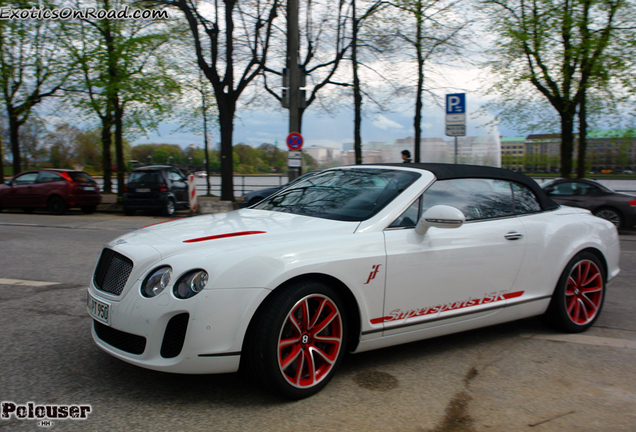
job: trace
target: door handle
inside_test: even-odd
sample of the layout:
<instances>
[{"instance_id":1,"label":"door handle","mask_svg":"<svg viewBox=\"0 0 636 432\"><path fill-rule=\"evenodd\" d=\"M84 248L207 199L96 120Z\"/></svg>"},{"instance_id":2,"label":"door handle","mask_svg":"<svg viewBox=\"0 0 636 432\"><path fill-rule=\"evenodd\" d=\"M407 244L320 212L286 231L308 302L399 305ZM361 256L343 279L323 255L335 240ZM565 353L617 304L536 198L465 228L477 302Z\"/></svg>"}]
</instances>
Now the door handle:
<instances>
[{"instance_id":1,"label":"door handle","mask_svg":"<svg viewBox=\"0 0 636 432\"><path fill-rule=\"evenodd\" d=\"M523 238L523 234L522 234L518 232L508 232L505 236L506 239L509 240L517 240Z\"/></svg>"}]
</instances>

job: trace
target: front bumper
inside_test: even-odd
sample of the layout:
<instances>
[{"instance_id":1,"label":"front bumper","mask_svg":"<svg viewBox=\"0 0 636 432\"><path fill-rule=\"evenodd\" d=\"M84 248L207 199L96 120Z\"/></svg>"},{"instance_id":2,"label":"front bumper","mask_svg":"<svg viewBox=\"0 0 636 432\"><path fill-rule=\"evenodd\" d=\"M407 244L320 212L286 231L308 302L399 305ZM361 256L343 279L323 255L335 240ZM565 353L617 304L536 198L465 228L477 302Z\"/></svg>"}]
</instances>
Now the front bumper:
<instances>
[{"instance_id":1,"label":"front bumper","mask_svg":"<svg viewBox=\"0 0 636 432\"><path fill-rule=\"evenodd\" d=\"M161 194L157 196L145 197L131 197L127 194L124 194L122 203L125 208L133 210L161 210L165 208L169 199L169 195L165 194Z\"/></svg>"},{"instance_id":2,"label":"front bumper","mask_svg":"<svg viewBox=\"0 0 636 432\"><path fill-rule=\"evenodd\" d=\"M90 296L109 305L110 323L106 325L95 320L92 327L92 335L95 342L100 348L115 357L135 365L154 370L177 373L200 374L236 372L239 366L243 339L253 313L270 291L262 289L205 290L196 296L186 300L175 299L169 286L164 292L155 298L145 298L139 293L140 282L138 281L118 301L112 295L96 289L93 284L89 289Z\"/></svg>"},{"instance_id":3,"label":"front bumper","mask_svg":"<svg viewBox=\"0 0 636 432\"><path fill-rule=\"evenodd\" d=\"M71 206L87 206L98 205L101 203L102 199L101 195L68 195L68 204Z\"/></svg>"}]
</instances>

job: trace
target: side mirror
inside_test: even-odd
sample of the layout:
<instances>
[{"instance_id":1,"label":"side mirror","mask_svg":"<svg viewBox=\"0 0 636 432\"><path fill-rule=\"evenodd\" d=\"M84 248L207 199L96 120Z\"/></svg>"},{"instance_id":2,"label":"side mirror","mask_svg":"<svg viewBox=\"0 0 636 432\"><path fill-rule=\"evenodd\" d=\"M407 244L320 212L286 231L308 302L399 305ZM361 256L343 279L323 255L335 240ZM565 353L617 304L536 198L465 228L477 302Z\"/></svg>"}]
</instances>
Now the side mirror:
<instances>
[{"instance_id":1,"label":"side mirror","mask_svg":"<svg viewBox=\"0 0 636 432\"><path fill-rule=\"evenodd\" d=\"M430 227L443 228L447 229L452 228L458 228L462 226L466 219L462 211L454 207L443 205L437 205L427 210L416 225L415 232L424 236Z\"/></svg>"},{"instance_id":2,"label":"side mirror","mask_svg":"<svg viewBox=\"0 0 636 432\"><path fill-rule=\"evenodd\" d=\"M11 180L9 180L4 183L8 186L12 186L12 184Z\"/></svg>"}]
</instances>

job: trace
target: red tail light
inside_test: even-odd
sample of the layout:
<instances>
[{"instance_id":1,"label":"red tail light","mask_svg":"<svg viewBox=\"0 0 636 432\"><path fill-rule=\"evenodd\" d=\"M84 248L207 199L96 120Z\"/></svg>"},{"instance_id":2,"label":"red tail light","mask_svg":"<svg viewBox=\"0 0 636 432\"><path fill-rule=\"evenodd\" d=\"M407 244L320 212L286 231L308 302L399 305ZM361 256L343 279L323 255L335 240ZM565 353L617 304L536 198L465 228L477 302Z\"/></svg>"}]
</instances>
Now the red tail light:
<instances>
[{"instance_id":1,"label":"red tail light","mask_svg":"<svg viewBox=\"0 0 636 432\"><path fill-rule=\"evenodd\" d=\"M166 184L160 184L160 192L167 192L168 190Z\"/></svg>"},{"instance_id":2,"label":"red tail light","mask_svg":"<svg viewBox=\"0 0 636 432\"><path fill-rule=\"evenodd\" d=\"M124 188L124 193L128 193L128 185L125 185Z\"/></svg>"},{"instance_id":3,"label":"red tail light","mask_svg":"<svg viewBox=\"0 0 636 432\"><path fill-rule=\"evenodd\" d=\"M636 207L636 199L632 200L629 203L630 206L635 207Z\"/></svg>"}]
</instances>

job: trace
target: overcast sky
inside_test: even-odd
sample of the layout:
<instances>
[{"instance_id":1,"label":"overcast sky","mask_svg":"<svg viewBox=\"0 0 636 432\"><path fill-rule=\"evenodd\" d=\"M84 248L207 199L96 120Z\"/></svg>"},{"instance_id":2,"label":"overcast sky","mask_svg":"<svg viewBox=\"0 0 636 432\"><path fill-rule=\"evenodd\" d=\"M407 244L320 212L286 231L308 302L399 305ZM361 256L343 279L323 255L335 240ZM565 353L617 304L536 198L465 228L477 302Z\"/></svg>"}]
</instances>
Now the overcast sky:
<instances>
[{"instance_id":1,"label":"overcast sky","mask_svg":"<svg viewBox=\"0 0 636 432\"><path fill-rule=\"evenodd\" d=\"M287 109L269 109L254 111L239 111L235 120L234 144L242 143L257 146L263 143L278 143L280 149L286 149L285 140L289 132L288 128L289 116ZM353 110L342 110L334 117L323 114L311 105L303 117L303 135L305 146L314 145L341 148L343 144L353 142ZM406 101L404 106L389 112L371 114L363 117L362 128L362 144L375 141L385 142L414 136L414 128L413 124L414 112L413 104ZM477 117L477 112L487 98L478 92L479 83L477 79L480 72L476 69L462 71L449 71L449 81L453 81L453 87L464 89L466 93L467 113L467 135L472 136L492 135L492 129L485 125L491 118ZM159 134L152 134L147 137L139 137L133 141L133 145L148 143L162 143L177 144L185 147L191 144L202 146L204 137L190 133L171 133L175 128L175 124L165 123L160 127ZM426 103L422 111L422 138L437 137L453 139L445 136L445 108ZM503 136L517 136L518 132L512 129L499 127L499 133ZM220 138L218 129L210 133L213 137L212 142L217 143Z\"/></svg>"}]
</instances>

